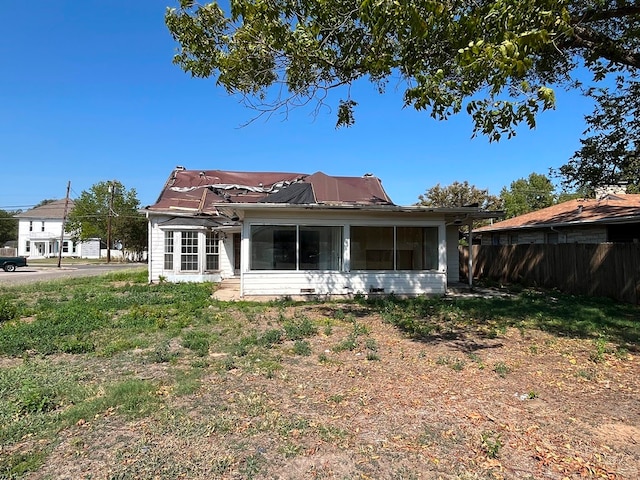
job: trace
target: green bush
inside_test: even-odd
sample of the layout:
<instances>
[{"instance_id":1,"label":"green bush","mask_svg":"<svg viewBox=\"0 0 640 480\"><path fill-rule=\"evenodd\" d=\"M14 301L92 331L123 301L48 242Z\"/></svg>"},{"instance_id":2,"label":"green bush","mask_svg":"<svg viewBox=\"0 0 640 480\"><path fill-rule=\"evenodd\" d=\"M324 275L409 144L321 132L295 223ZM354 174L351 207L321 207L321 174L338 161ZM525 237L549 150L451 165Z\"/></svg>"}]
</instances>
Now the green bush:
<instances>
[{"instance_id":1,"label":"green bush","mask_svg":"<svg viewBox=\"0 0 640 480\"><path fill-rule=\"evenodd\" d=\"M0 297L0 322L10 321L17 317L18 313L18 308L10 302L8 298Z\"/></svg>"}]
</instances>

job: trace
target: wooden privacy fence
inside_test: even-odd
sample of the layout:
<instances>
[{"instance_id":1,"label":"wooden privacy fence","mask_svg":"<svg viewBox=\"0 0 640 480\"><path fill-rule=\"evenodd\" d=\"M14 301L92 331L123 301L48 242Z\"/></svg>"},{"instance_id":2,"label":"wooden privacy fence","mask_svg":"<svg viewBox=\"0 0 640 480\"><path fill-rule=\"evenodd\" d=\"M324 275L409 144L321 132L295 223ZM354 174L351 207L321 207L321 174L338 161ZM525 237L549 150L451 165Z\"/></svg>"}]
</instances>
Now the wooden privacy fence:
<instances>
[{"instance_id":1,"label":"wooden privacy fence","mask_svg":"<svg viewBox=\"0 0 640 480\"><path fill-rule=\"evenodd\" d=\"M524 285L558 289L567 293L609 297L629 303L640 304L640 245L631 243L610 244L559 244L555 245L531 244L501 246L473 245L474 259L474 278L483 278L495 280L505 283L519 283ZM462 276L468 278L468 247L460 247L460 268Z\"/></svg>"},{"instance_id":2,"label":"wooden privacy fence","mask_svg":"<svg viewBox=\"0 0 640 480\"><path fill-rule=\"evenodd\" d=\"M0 256L17 256L17 249L10 247L2 247L4 248L0 248Z\"/></svg>"}]
</instances>

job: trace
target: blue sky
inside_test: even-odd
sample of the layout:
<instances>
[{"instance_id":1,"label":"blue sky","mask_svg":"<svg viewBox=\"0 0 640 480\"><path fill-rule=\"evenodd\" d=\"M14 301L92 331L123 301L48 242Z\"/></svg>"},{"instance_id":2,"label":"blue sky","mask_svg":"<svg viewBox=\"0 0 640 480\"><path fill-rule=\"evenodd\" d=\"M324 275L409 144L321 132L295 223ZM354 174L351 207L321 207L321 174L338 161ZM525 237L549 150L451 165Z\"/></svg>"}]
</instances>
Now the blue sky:
<instances>
[{"instance_id":1,"label":"blue sky","mask_svg":"<svg viewBox=\"0 0 640 480\"><path fill-rule=\"evenodd\" d=\"M548 174L549 168L563 165L576 149L590 105L576 93L558 92L558 109L540 116L536 130L520 129L516 138L491 144L485 137L471 139L471 122L465 114L441 123L431 119L427 113L402 108L401 95L390 86L386 95L380 95L367 84L359 85L353 96L358 103L355 127L335 130L335 111L323 110L315 117L310 108L293 111L286 120L276 115L267 121L260 119L241 129L254 114L210 80L193 79L171 63L176 47L163 22L165 7L177 5L177 0L70 0L22 2L0 1L4 19L0 84L0 163L3 181L0 187L0 209L29 208L44 199L64 197L68 180L73 199L97 182L115 179L136 190L142 206L153 203L173 168L261 171L322 172L332 175L358 176L370 172L381 178L388 193L396 204L412 204L431 186L466 180L497 195L502 187L533 172Z\"/></svg>"}]
</instances>

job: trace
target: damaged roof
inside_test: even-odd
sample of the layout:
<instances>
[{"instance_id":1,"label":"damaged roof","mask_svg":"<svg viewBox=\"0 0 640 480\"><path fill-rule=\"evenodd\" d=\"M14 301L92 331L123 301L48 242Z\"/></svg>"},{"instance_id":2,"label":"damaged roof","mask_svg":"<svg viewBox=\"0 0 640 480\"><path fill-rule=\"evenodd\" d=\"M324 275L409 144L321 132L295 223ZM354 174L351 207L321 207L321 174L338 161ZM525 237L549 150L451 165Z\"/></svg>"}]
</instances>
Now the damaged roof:
<instances>
[{"instance_id":1,"label":"damaged roof","mask_svg":"<svg viewBox=\"0 0 640 480\"><path fill-rule=\"evenodd\" d=\"M351 205L394 205L383 188L380 179L370 174L359 177L337 177L318 172L313 174L274 172L238 172L215 170L189 170L177 166L168 179L155 204L145 207L150 211L180 211L207 214L217 214L217 207L226 204L245 204L250 203Z\"/></svg>"},{"instance_id":2,"label":"damaged roof","mask_svg":"<svg viewBox=\"0 0 640 480\"><path fill-rule=\"evenodd\" d=\"M478 233L528 228L550 227L602 223L619 223L636 222L640 220L640 194L609 194L599 199L575 199L515 217L477 229Z\"/></svg>"}]
</instances>

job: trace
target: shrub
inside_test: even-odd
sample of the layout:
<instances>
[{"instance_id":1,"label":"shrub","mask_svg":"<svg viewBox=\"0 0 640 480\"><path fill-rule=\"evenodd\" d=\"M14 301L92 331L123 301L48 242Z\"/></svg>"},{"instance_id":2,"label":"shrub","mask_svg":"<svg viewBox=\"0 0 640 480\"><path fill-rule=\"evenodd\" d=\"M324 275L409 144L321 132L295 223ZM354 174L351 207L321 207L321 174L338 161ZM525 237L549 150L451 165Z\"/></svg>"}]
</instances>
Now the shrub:
<instances>
[{"instance_id":1,"label":"shrub","mask_svg":"<svg viewBox=\"0 0 640 480\"><path fill-rule=\"evenodd\" d=\"M0 322L10 321L17 317L18 313L18 308L10 302L8 298L0 297Z\"/></svg>"}]
</instances>

